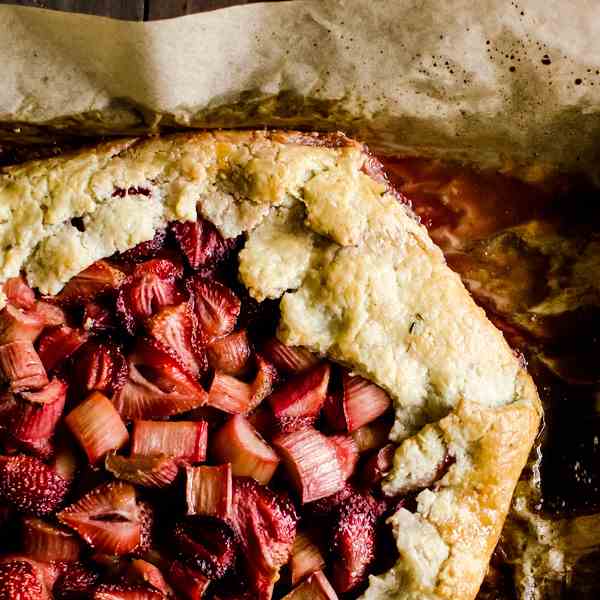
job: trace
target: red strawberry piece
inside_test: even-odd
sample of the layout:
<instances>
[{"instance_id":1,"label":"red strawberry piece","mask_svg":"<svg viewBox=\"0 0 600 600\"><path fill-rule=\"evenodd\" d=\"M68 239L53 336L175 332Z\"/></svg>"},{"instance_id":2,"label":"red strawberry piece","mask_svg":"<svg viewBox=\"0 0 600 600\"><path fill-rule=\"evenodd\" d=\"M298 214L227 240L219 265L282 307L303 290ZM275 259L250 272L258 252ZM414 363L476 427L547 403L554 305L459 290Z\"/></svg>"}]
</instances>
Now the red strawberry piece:
<instances>
[{"instance_id":1,"label":"red strawberry piece","mask_svg":"<svg viewBox=\"0 0 600 600\"><path fill-rule=\"evenodd\" d=\"M141 531L140 541L133 551L134 554L143 554L148 552L152 546L154 530L155 518L154 509L149 502L143 500L138 502L138 505L140 517Z\"/></svg>"},{"instance_id":2,"label":"red strawberry piece","mask_svg":"<svg viewBox=\"0 0 600 600\"><path fill-rule=\"evenodd\" d=\"M181 413L206 404L207 394L200 384L189 375L174 356L172 356L153 340L139 339L134 352L128 359L129 369L129 376L123 387L114 397L115 405L124 419L140 419L159 418Z\"/></svg>"},{"instance_id":3,"label":"red strawberry piece","mask_svg":"<svg viewBox=\"0 0 600 600\"><path fill-rule=\"evenodd\" d=\"M192 341L194 336L195 324L195 317L189 301L173 306L164 308L147 321L147 329L151 337L167 349L171 350L191 375L197 378L206 368L206 358L204 352L195 352Z\"/></svg>"},{"instance_id":4,"label":"red strawberry piece","mask_svg":"<svg viewBox=\"0 0 600 600\"><path fill-rule=\"evenodd\" d=\"M369 457L361 468L360 477L364 485L368 487L372 487L382 481L385 476L389 473L392 467L394 455L396 450L396 446L390 443L375 452Z\"/></svg>"},{"instance_id":5,"label":"red strawberry piece","mask_svg":"<svg viewBox=\"0 0 600 600\"><path fill-rule=\"evenodd\" d=\"M110 452L105 459L105 468L118 479L125 481L144 487L148 487L159 488L169 486L177 477L179 468L177 463L173 458L162 456L151 457L143 456L125 457Z\"/></svg>"},{"instance_id":6,"label":"red strawberry piece","mask_svg":"<svg viewBox=\"0 0 600 600\"><path fill-rule=\"evenodd\" d=\"M200 218L197 222L176 222L171 224L171 229L182 251L185 255L192 269L196 270L200 268L213 265L223 260L235 246L236 240L232 239L225 240L211 223Z\"/></svg>"},{"instance_id":7,"label":"red strawberry piece","mask_svg":"<svg viewBox=\"0 0 600 600\"><path fill-rule=\"evenodd\" d=\"M136 266L132 274L119 289L116 304L117 311L126 330L131 334L150 316L166 306L177 304L183 300L182 294L177 289L176 279L182 275L182 269L172 261L165 259L152 259Z\"/></svg>"},{"instance_id":8,"label":"red strawberry piece","mask_svg":"<svg viewBox=\"0 0 600 600\"><path fill-rule=\"evenodd\" d=\"M156 231L154 237L150 240L145 241L138 244L132 248L120 254L119 259L126 261L138 262L147 260L156 256L164 246L166 241L166 228L161 228Z\"/></svg>"},{"instance_id":9,"label":"red strawberry piece","mask_svg":"<svg viewBox=\"0 0 600 600\"><path fill-rule=\"evenodd\" d=\"M113 314L107 307L99 303L90 301L85 304L83 308L82 319L81 318L82 328L86 331L96 333L100 333L114 330L117 326L117 324Z\"/></svg>"},{"instance_id":10,"label":"red strawberry piece","mask_svg":"<svg viewBox=\"0 0 600 600\"><path fill-rule=\"evenodd\" d=\"M296 374L307 370L315 366L319 363L319 358L304 348L300 347L287 346L274 337L266 342L263 346L262 351L268 360L274 364L277 369L287 374Z\"/></svg>"},{"instance_id":11,"label":"red strawberry piece","mask_svg":"<svg viewBox=\"0 0 600 600\"><path fill-rule=\"evenodd\" d=\"M58 565L61 572L53 588L53 593L56 600L84 600L91 597L100 577L98 572L81 562L63 562Z\"/></svg>"},{"instance_id":12,"label":"red strawberry piece","mask_svg":"<svg viewBox=\"0 0 600 600\"><path fill-rule=\"evenodd\" d=\"M35 296L34 291L30 288L22 277L20 276L8 279L4 284L3 289L9 304L21 309L28 309L32 307L35 301Z\"/></svg>"},{"instance_id":13,"label":"red strawberry piece","mask_svg":"<svg viewBox=\"0 0 600 600\"><path fill-rule=\"evenodd\" d=\"M2 458L0 462L0 497L20 511L40 517L51 514L55 511L65 498L69 485L67 481L39 459L23 455L16 455L6 458Z\"/></svg>"},{"instance_id":14,"label":"red strawberry piece","mask_svg":"<svg viewBox=\"0 0 600 600\"><path fill-rule=\"evenodd\" d=\"M149 587L154 590L161 592L167 596L173 596L173 591L166 582L159 568L153 564L145 560L139 559L134 559L129 566L126 573L126 579L133 585L140 585Z\"/></svg>"},{"instance_id":15,"label":"red strawberry piece","mask_svg":"<svg viewBox=\"0 0 600 600\"><path fill-rule=\"evenodd\" d=\"M0 600L50 600L51 597L43 576L40 570L33 561L18 559L11 559L0 562Z\"/></svg>"},{"instance_id":16,"label":"red strawberry piece","mask_svg":"<svg viewBox=\"0 0 600 600\"><path fill-rule=\"evenodd\" d=\"M234 328L240 312L241 303L231 289L216 281L211 281L195 276L188 280L187 286L192 298L194 309L198 324L200 341L204 344L208 344L218 338L229 334Z\"/></svg>"},{"instance_id":17,"label":"red strawberry piece","mask_svg":"<svg viewBox=\"0 0 600 600\"><path fill-rule=\"evenodd\" d=\"M93 595L93 600L164 600L165 597L163 593L148 586L135 586L119 584L103 584L97 587Z\"/></svg>"},{"instance_id":18,"label":"red strawberry piece","mask_svg":"<svg viewBox=\"0 0 600 600\"><path fill-rule=\"evenodd\" d=\"M89 334L82 330L72 328L66 325L62 325L47 330L41 335L38 344L38 352L41 360L46 370L50 372L59 367L87 341Z\"/></svg>"},{"instance_id":19,"label":"red strawberry piece","mask_svg":"<svg viewBox=\"0 0 600 600\"><path fill-rule=\"evenodd\" d=\"M278 578L280 567L287 563L296 533L297 515L292 503L286 496L277 494L248 478L234 480L233 511L232 523L240 541L242 555L246 558L247 570L250 586L255 593L258 600L270 600L274 584Z\"/></svg>"},{"instance_id":20,"label":"red strawberry piece","mask_svg":"<svg viewBox=\"0 0 600 600\"><path fill-rule=\"evenodd\" d=\"M326 363L321 363L299 374L289 380L268 397L276 420L282 431L291 431L314 424L317 417L325 401L330 377L330 366Z\"/></svg>"},{"instance_id":21,"label":"red strawberry piece","mask_svg":"<svg viewBox=\"0 0 600 600\"><path fill-rule=\"evenodd\" d=\"M289 564L292 585L295 585L307 576L320 570L325 566L325 561L319 548L315 542L307 532L302 531L298 531L295 538L291 553Z\"/></svg>"},{"instance_id":22,"label":"red strawberry piece","mask_svg":"<svg viewBox=\"0 0 600 600\"><path fill-rule=\"evenodd\" d=\"M240 415L235 415L218 431L211 437L211 453L218 462L231 464L232 473L237 476L248 476L265 485L270 481L279 463L279 458L273 450L259 435L245 418Z\"/></svg>"},{"instance_id":23,"label":"red strawberry piece","mask_svg":"<svg viewBox=\"0 0 600 600\"><path fill-rule=\"evenodd\" d=\"M221 579L231 567L235 561L237 549L233 532L227 524L221 521L199 518L186 520L175 527L174 534L175 543L181 559L186 564L211 579Z\"/></svg>"},{"instance_id":24,"label":"red strawberry piece","mask_svg":"<svg viewBox=\"0 0 600 600\"><path fill-rule=\"evenodd\" d=\"M391 429L391 423L383 419L378 419L355 430L351 434L356 443L360 453L379 448L385 445L389 438L389 434Z\"/></svg>"},{"instance_id":25,"label":"red strawberry piece","mask_svg":"<svg viewBox=\"0 0 600 600\"><path fill-rule=\"evenodd\" d=\"M99 260L70 280L54 299L64 305L81 304L94 300L99 296L106 293L117 290L125 280L126 276L124 272L104 260Z\"/></svg>"},{"instance_id":26,"label":"red strawberry piece","mask_svg":"<svg viewBox=\"0 0 600 600\"><path fill-rule=\"evenodd\" d=\"M38 354L35 350L31 342L24 341L20 342L13 342L0 346L0 379L4 379L9 385L10 390L16 392L31 389L38 389L44 386L48 383L46 372Z\"/></svg>"},{"instance_id":27,"label":"red strawberry piece","mask_svg":"<svg viewBox=\"0 0 600 600\"><path fill-rule=\"evenodd\" d=\"M232 473L231 464L212 466L186 467L186 502L188 515L199 515L227 519L231 517L232 489Z\"/></svg>"},{"instance_id":28,"label":"red strawberry piece","mask_svg":"<svg viewBox=\"0 0 600 600\"><path fill-rule=\"evenodd\" d=\"M351 436L335 435L328 438L334 444L344 480L348 479L353 473L359 458L358 448L355 442Z\"/></svg>"},{"instance_id":29,"label":"red strawberry piece","mask_svg":"<svg viewBox=\"0 0 600 600\"><path fill-rule=\"evenodd\" d=\"M98 392L93 392L84 402L80 404L67 415L65 422L71 432L84 450L91 464L95 464L110 451L119 449L129 440L129 434L118 412L112 402Z\"/></svg>"},{"instance_id":30,"label":"red strawberry piece","mask_svg":"<svg viewBox=\"0 0 600 600\"><path fill-rule=\"evenodd\" d=\"M74 358L77 367L74 371L71 379L74 391L80 396L86 396L94 390L110 396L117 392L125 383L128 373L127 362L119 347L109 342L99 342L91 339L80 348Z\"/></svg>"},{"instance_id":31,"label":"red strawberry piece","mask_svg":"<svg viewBox=\"0 0 600 600\"><path fill-rule=\"evenodd\" d=\"M280 434L273 439L273 443L282 460L287 473L291 480L303 503L311 502L336 493L344 487L345 478L343 470L339 460L336 445L327 437L313 428L307 428L296 432Z\"/></svg>"},{"instance_id":32,"label":"red strawberry piece","mask_svg":"<svg viewBox=\"0 0 600 600\"><path fill-rule=\"evenodd\" d=\"M206 421L179 421L173 422L135 421L133 426L131 452L132 456L167 456L184 461L197 462L204 462L206 455L208 432L208 427Z\"/></svg>"},{"instance_id":33,"label":"red strawberry piece","mask_svg":"<svg viewBox=\"0 0 600 600\"><path fill-rule=\"evenodd\" d=\"M0 344L3 344L18 341L27 341L32 342L36 339L43 329L45 324L42 318L32 310L23 310L9 304L0 312Z\"/></svg>"},{"instance_id":34,"label":"red strawberry piece","mask_svg":"<svg viewBox=\"0 0 600 600\"><path fill-rule=\"evenodd\" d=\"M227 375L238 376L245 375L249 370L252 351L246 330L241 330L214 341L207 348L207 353L208 363L210 367Z\"/></svg>"},{"instance_id":35,"label":"red strawberry piece","mask_svg":"<svg viewBox=\"0 0 600 600\"><path fill-rule=\"evenodd\" d=\"M33 559L46 562L57 561L75 561L79 558L81 547L79 539L71 532L38 518L32 517L23 518L22 531L22 547L25 554Z\"/></svg>"},{"instance_id":36,"label":"red strawberry piece","mask_svg":"<svg viewBox=\"0 0 600 600\"><path fill-rule=\"evenodd\" d=\"M137 547L141 539L141 515L136 500L135 488L130 484L119 482L112 482L96 488L84 496L78 501L61 511L58 515L59 521L72 529L97 552L104 552L109 554L120 555L130 552Z\"/></svg>"},{"instance_id":37,"label":"red strawberry piece","mask_svg":"<svg viewBox=\"0 0 600 600\"><path fill-rule=\"evenodd\" d=\"M206 591L211 581L202 573L199 570L191 568L180 561L174 561L171 565L168 576L170 583L181 596L182 600L200 600Z\"/></svg>"},{"instance_id":38,"label":"red strawberry piece","mask_svg":"<svg viewBox=\"0 0 600 600\"><path fill-rule=\"evenodd\" d=\"M337 600L338 597L333 588L325 576L321 571L316 571L284 597L282 600Z\"/></svg>"}]
</instances>

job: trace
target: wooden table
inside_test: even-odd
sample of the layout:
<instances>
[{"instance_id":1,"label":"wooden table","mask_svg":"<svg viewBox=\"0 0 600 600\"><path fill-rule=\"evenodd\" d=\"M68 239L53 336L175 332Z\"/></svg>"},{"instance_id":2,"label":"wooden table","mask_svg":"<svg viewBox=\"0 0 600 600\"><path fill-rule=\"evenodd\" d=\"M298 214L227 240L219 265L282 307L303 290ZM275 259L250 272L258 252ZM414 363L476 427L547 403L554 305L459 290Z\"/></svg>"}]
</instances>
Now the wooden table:
<instances>
[{"instance_id":1,"label":"wooden table","mask_svg":"<svg viewBox=\"0 0 600 600\"><path fill-rule=\"evenodd\" d=\"M10 4L99 15L129 20L151 20L175 17L233 5L250 3L257 0L0 0L0 4Z\"/></svg>"}]
</instances>

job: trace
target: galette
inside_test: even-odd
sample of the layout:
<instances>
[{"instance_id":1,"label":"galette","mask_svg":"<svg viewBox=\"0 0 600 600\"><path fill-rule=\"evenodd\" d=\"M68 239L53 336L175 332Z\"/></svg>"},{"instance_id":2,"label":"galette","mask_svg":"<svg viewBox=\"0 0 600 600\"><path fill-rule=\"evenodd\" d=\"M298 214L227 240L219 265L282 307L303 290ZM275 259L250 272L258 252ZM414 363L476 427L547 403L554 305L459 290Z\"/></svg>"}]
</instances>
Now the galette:
<instances>
[{"instance_id":1,"label":"galette","mask_svg":"<svg viewBox=\"0 0 600 600\"><path fill-rule=\"evenodd\" d=\"M541 410L536 389L522 362L474 301L378 163L362 145L339 134L249 131L218 131L113 141L68 154L5 168L0 175L0 495L0 599L259 599L472 600L477 595L539 425Z\"/></svg>"}]
</instances>

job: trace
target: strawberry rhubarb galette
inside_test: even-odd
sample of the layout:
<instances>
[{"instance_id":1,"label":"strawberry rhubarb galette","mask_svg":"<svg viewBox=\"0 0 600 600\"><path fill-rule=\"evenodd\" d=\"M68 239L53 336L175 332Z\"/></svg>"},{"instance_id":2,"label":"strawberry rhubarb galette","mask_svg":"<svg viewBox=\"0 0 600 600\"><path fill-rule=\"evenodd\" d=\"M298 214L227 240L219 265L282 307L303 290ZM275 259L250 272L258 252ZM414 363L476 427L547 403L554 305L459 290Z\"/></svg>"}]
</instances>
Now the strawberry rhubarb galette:
<instances>
[{"instance_id":1,"label":"strawberry rhubarb galette","mask_svg":"<svg viewBox=\"0 0 600 600\"><path fill-rule=\"evenodd\" d=\"M380 166L362 146L342 136L275 132L218 132L112 142L72 154L6 168L0 176L0 279L3 291L0 318L0 600L93 598L97 600L220 599L471 599L476 596L540 421L539 403L534 384L501 335L478 308L400 195L391 189Z\"/></svg>"}]
</instances>

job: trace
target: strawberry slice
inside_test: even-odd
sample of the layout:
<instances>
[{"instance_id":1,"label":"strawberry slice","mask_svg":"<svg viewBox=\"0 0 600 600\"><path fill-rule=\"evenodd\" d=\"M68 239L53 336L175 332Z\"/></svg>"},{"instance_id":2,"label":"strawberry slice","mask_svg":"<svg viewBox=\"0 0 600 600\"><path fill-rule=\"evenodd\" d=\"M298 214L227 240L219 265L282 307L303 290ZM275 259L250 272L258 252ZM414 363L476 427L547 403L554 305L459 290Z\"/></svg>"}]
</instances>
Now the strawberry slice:
<instances>
[{"instance_id":1,"label":"strawberry slice","mask_svg":"<svg viewBox=\"0 0 600 600\"><path fill-rule=\"evenodd\" d=\"M111 396L124 386L128 373L127 362L118 346L109 342L99 342L91 339L80 348L74 358L74 362L77 366L71 379L75 393L80 397L84 397L95 391Z\"/></svg>"},{"instance_id":2,"label":"strawberry slice","mask_svg":"<svg viewBox=\"0 0 600 600\"><path fill-rule=\"evenodd\" d=\"M333 588L321 570L315 572L283 598L282 600L337 600L338 597Z\"/></svg>"},{"instance_id":3,"label":"strawberry slice","mask_svg":"<svg viewBox=\"0 0 600 600\"><path fill-rule=\"evenodd\" d=\"M81 321L82 327L85 331L95 333L101 333L114 330L117 326L117 324L113 314L107 307L99 303L90 301L84 305Z\"/></svg>"},{"instance_id":4,"label":"strawberry slice","mask_svg":"<svg viewBox=\"0 0 600 600\"><path fill-rule=\"evenodd\" d=\"M223 465L191 467L186 467L186 502L188 515L200 515L224 519L229 519L231 515L232 491L232 465L228 463Z\"/></svg>"},{"instance_id":5,"label":"strawberry slice","mask_svg":"<svg viewBox=\"0 0 600 600\"><path fill-rule=\"evenodd\" d=\"M166 596L172 597L174 592L166 582L159 568L153 564L145 560L139 559L134 559L128 568L126 574L126 579L134 585L140 585L149 587L154 590L161 592Z\"/></svg>"},{"instance_id":6,"label":"strawberry slice","mask_svg":"<svg viewBox=\"0 0 600 600\"><path fill-rule=\"evenodd\" d=\"M287 496L277 494L248 478L234 480L233 509L232 523L240 541L242 555L246 557L247 573L250 585L259 600L270 600L275 582L279 578L279 568L287 563L296 533L297 515L293 505Z\"/></svg>"},{"instance_id":7,"label":"strawberry slice","mask_svg":"<svg viewBox=\"0 0 600 600\"><path fill-rule=\"evenodd\" d=\"M330 366L326 363L321 363L306 371L294 376L273 393L268 399L271 406L276 420L282 431L292 431L304 427L313 425L325 401L330 377Z\"/></svg>"},{"instance_id":8,"label":"strawberry slice","mask_svg":"<svg viewBox=\"0 0 600 600\"><path fill-rule=\"evenodd\" d=\"M237 549L232 529L225 522L198 517L194 519L188 519L175 527L174 534L175 543L180 557L185 564L202 573L211 579L221 579L232 566L235 560Z\"/></svg>"},{"instance_id":9,"label":"strawberry slice","mask_svg":"<svg viewBox=\"0 0 600 600\"><path fill-rule=\"evenodd\" d=\"M163 307L176 304L183 300L182 294L177 289L176 279L182 275L182 269L172 261L167 259L152 259L136 266L132 274L119 289L116 304L117 311L126 330L131 334L149 317Z\"/></svg>"},{"instance_id":10,"label":"strawberry slice","mask_svg":"<svg viewBox=\"0 0 600 600\"><path fill-rule=\"evenodd\" d=\"M84 496L80 500L61 511L58 515L59 521L72 529L97 552L119 555L125 554L135 549L141 541L141 515L136 500L135 488L130 484L119 482L112 482L96 488Z\"/></svg>"},{"instance_id":11,"label":"strawberry slice","mask_svg":"<svg viewBox=\"0 0 600 600\"><path fill-rule=\"evenodd\" d=\"M173 306L164 308L148 320L147 327L150 336L167 349L171 350L190 374L197 378L206 368L206 358L203 352L196 353L192 344L195 328L195 317L189 301Z\"/></svg>"},{"instance_id":12,"label":"strawberry slice","mask_svg":"<svg viewBox=\"0 0 600 600\"><path fill-rule=\"evenodd\" d=\"M145 585L139 586L135 586L119 584L103 584L97 587L93 595L93 600L164 600L165 596L162 592L151 588Z\"/></svg>"},{"instance_id":13,"label":"strawberry slice","mask_svg":"<svg viewBox=\"0 0 600 600\"><path fill-rule=\"evenodd\" d=\"M48 383L46 372L38 354L35 350L31 342L22 341L20 342L13 342L0 346L0 379L4 379L9 385L9 389L14 392L17 392L29 389L40 389Z\"/></svg>"},{"instance_id":14,"label":"strawberry slice","mask_svg":"<svg viewBox=\"0 0 600 600\"><path fill-rule=\"evenodd\" d=\"M22 276L10 278L4 283L3 289L9 304L21 309L28 309L32 307L35 301L35 296L34 292L27 284Z\"/></svg>"},{"instance_id":15,"label":"strawberry slice","mask_svg":"<svg viewBox=\"0 0 600 600\"><path fill-rule=\"evenodd\" d=\"M325 565L325 561L319 548L305 531L298 531L295 538L291 553L289 564L292 585L295 585L307 576L321 570Z\"/></svg>"},{"instance_id":16,"label":"strawberry slice","mask_svg":"<svg viewBox=\"0 0 600 600\"><path fill-rule=\"evenodd\" d=\"M170 583L181 596L183 600L201 600L208 587L211 580L198 570L189 567L180 561L174 561L171 565L168 576Z\"/></svg>"},{"instance_id":17,"label":"strawberry slice","mask_svg":"<svg viewBox=\"0 0 600 600\"><path fill-rule=\"evenodd\" d=\"M119 255L119 259L126 261L139 262L154 258L164 247L166 240L166 228L161 228L156 231L154 237L150 240L140 243Z\"/></svg>"},{"instance_id":18,"label":"strawberry slice","mask_svg":"<svg viewBox=\"0 0 600 600\"><path fill-rule=\"evenodd\" d=\"M67 481L39 459L23 455L16 455L7 458L3 456L0 462L0 498L12 505L21 512L41 517L54 513L66 496L69 486Z\"/></svg>"},{"instance_id":19,"label":"strawberry slice","mask_svg":"<svg viewBox=\"0 0 600 600\"><path fill-rule=\"evenodd\" d=\"M344 480L347 480L353 473L357 464L359 456L358 446L351 436L335 435L328 438L334 445Z\"/></svg>"},{"instance_id":20,"label":"strawberry slice","mask_svg":"<svg viewBox=\"0 0 600 600\"><path fill-rule=\"evenodd\" d=\"M104 260L99 260L70 280L55 298L59 303L66 305L81 304L95 299L101 295L118 289L126 279L125 273Z\"/></svg>"},{"instance_id":21,"label":"strawberry slice","mask_svg":"<svg viewBox=\"0 0 600 600\"><path fill-rule=\"evenodd\" d=\"M169 422L135 421L133 426L131 450L132 456L158 456L163 455L183 461L196 462L203 462L206 458L206 454L208 434L208 426L206 421L185 421Z\"/></svg>"},{"instance_id":22,"label":"strawberry slice","mask_svg":"<svg viewBox=\"0 0 600 600\"><path fill-rule=\"evenodd\" d=\"M343 470L338 457L337 447L331 440L313 428L309 428L289 433L280 434L273 439L273 443L282 460L288 474L303 503L307 503L334 494L343 488L345 480Z\"/></svg>"},{"instance_id":23,"label":"strawberry slice","mask_svg":"<svg viewBox=\"0 0 600 600\"><path fill-rule=\"evenodd\" d=\"M274 364L277 369L287 374L297 374L307 370L315 366L320 362L319 358L306 349L301 347L286 346L275 337L268 339L261 350L268 360Z\"/></svg>"},{"instance_id":24,"label":"strawberry slice","mask_svg":"<svg viewBox=\"0 0 600 600\"><path fill-rule=\"evenodd\" d=\"M240 312L241 303L231 289L216 281L209 281L195 275L186 282L193 302L194 310L198 322L200 343L209 344L217 338L225 336L233 330Z\"/></svg>"},{"instance_id":25,"label":"strawberry slice","mask_svg":"<svg viewBox=\"0 0 600 600\"><path fill-rule=\"evenodd\" d=\"M178 463L172 458L163 456L149 457L143 456L125 457L110 452L106 457L105 462L105 468L118 479L132 483L143 487L160 488L169 486L176 479L178 472Z\"/></svg>"},{"instance_id":26,"label":"strawberry slice","mask_svg":"<svg viewBox=\"0 0 600 600\"><path fill-rule=\"evenodd\" d=\"M166 352L155 340L139 339L134 352L128 359L129 376L123 387L114 397L115 405L124 419L138 419L159 418L181 413L206 404L207 394L200 384L191 377L181 366L175 357Z\"/></svg>"},{"instance_id":27,"label":"strawberry slice","mask_svg":"<svg viewBox=\"0 0 600 600\"><path fill-rule=\"evenodd\" d=\"M394 444L389 443L380 449L374 452L366 461L362 467L360 473L360 478L364 485L370 488L381 482L383 479L391 470L396 449Z\"/></svg>"},{"instance_id":28,"label":"strawberry slice","mask_svg":"<svg viewBox=\"0 0 600 600\"><path fill-rule=\"evenodd\" d=\"M35 562L30 560L13 558L15 559L4 560L0 565L0 597L3 600L50 600L51 596L46 582L41 569L37 566Z\"/></svg>"},{"instance_id":29,"label":"strawberry slice","mask_svg":"<svg viewBox=\"0 0 600 600\"><path fill-rule=\"evenodd\" d=\"M139 555L143 555L150 551L153 542L153 538L155 521L155 514L153 506L147 501L141 499L138 503L141 527L141 532L140 543L134 548L133 553Z\"/></svg>"},{"instance_id":30,"label":"strawberry slice","mask_svg":"<svg viewBox=\"0 0 600 600\"><path fill-rule=\"evenodd\" d=\"M218 462L231 464L232 473L237 476L248 476L265 485L270 481L279 463L279 458L269 445L265 442L244 417L240 415L235 415L229 419L222 428L213 435L211 441L211 453Z\"/></svg>"},{"instance_id":31,"label":"strawberry slice","mask_svg":"<svg viewBox=\"0 0 600 600\"><path fill-rule=\"evenodd\" d=\"M58 564L60 571L61 571L53 588L54 596L56 600L80 600L91 597L99 579L99 573L81 562L62 562Z\"/></svg>"},{"instance_id":32,"label":"strawberry slice","mask_svg":"<svg viewBox=\"0 0 600 600\"><path fill-rule=\"evenodd\" d=\"M63 362L76 352L87 340L89 336L88 332L78 329L72 328L66 325L62 325L46 330L40 337L38 344L38 352L45 369L49 372L54 370L61 366Z\"/></svg>"},{"instance_id":33,"label":"strawberry slice","mask_svg":"<svg viewBox=\"0 0 600 600\"><path fill-rule=\"evenodd\" d=\"M246 330L241 330L214 341L207 348L207 356L209 366L218 371L227 375L237 376L246 375L249 369L252 351Z\"/></svg>"},{"instance_id":34,"label":"strawberry slice","mask_svg":"<svg viewBox=\"0 0 600 600\"><path fill-rule=\"evenodd\" d=\"M226 258L236 243L235 239L224 239L213 224L200 218L197 222L176 222L171 224L171 230L191 268L196 270L202 267L212 266Z\"/></svg>"},{"instance_id":35,"label":"strawberry slice","mask_svg":"<svg viewBox=\"0 0 600 600\"><path fill-rule=\"evenodd\" d=\"M95 464L111 450L119 450L129 439L128 432L119 414L110 400L98 392L93 392L88 398L69 413L65 419L66 424L85 452L91 465Z\"/></svg>"},{"instance_id":36,"label":"strawberry slice","mask_svg":"<svg viewBox=\"0 0 600 600\"><path fill-rule=\"evenodd\" d=\"M352 437L356 443L359 451L361 453L371 450L380 448L385 445L389 438L389 434L391 429L391 423L383 419L378 419L370 423L359 428L352 432Z\"/></svg>"},{"instance_id":37,"label":"strawberry slice","mask_svg":"<svg viewBox=\"0 0 600 600\"><path fill-rule=\"evenodd\" d=\"M47 562L54 561L77 561L81 551L81 545L79 539L72 533L38 518L32 517L23 518L22 529L22 548L26 555L36 560Z\"/></svg>"}]
</instances>

